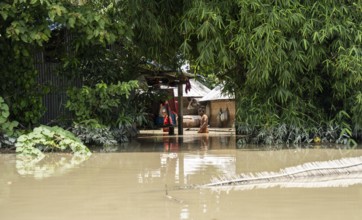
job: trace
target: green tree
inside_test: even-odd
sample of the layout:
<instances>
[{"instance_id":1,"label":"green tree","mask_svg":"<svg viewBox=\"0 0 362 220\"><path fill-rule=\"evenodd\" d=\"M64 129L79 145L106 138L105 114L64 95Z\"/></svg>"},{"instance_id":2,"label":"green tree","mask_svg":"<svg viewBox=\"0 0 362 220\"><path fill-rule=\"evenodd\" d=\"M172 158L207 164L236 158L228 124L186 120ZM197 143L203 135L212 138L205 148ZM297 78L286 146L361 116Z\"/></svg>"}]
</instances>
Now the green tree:
<instances>
[{"instance_id":1,"label":"green tree","mask_svg":"<svg viewBox=\"0 0 362 220\"><path fill-rule=\"evenodd\" d=\"M10 105L12 116L25 126L36 124L45 110L41 101L42 95L47 92L47 88L43 88L37 81L38 73L35 68L34 61L34 55L39 51L44 51L45 47L52 38L61 31L67 32L68 36L68 42L65 49L63 48L63 54L56 54L65 66L70 59L64 57L69 57L76 56L79 49L96 45L105 46L118 40L125 43L131 34L131 30L117 13L121 13L124 8L121 1L114 1L110 0L102 1L75 1L53 0L14 0L16 1L5 0L0 3L0 67L1 71L0 80L0 93L7 101Z\"/></svg>"},{"instance_id":2,"label":"green tree","mask_svg":"<svg viewBox=\"0 0 362 220\"><path fill-rule=\"evenodd\" d=\"M238 111L237 115L240 132L256 135L286 125L288 131L298 128L303 128L304 133L317 133L318 128L322 128L326 131L328 122L335 122L334 126L340 126L340 130L345 128L359 132L361 125L362 53L362 1L299 1L285 0L279 1L255 0L233 1L212 1L196 0L189 3L188 7L185 11L181 28L186 37L181 47L184 54L189 54L191 59L199 66L212 66L219 77L226 80L227 84L226 89L236 92ZM341 112L351 117L337 117ZM288 139L290 133L286 132L282 140Z\"/></svg>"}]
</instances>

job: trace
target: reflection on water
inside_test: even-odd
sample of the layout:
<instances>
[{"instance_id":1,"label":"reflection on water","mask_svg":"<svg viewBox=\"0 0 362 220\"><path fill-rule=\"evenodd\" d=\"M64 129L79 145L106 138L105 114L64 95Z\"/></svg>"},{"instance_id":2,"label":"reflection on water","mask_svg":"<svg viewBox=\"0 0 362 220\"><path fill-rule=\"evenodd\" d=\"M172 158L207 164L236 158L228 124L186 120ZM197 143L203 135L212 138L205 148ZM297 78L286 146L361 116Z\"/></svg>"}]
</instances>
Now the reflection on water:
<instances>
[{"instance_id":1,"label":"reflection on water","mask_svg":"<svg viewBox=\"0 0 362 220\"><path fill-rule=\"evenodd\" d=\"M151 138L147 136L141 137L133 141L121 150L130 152L133 151L153 151L151 152L159 151L174 152L196 150L204 150L227 149L236 149L236 137L228 135L213 135L205 134L189 135L185 135L181 137L175 136L171 136L164 134L165 135L153 136ZM137 149L132 147L137 146Z\"/></svg>"},{"instance_id":2,"label":"reflection on water","mask_svg":"<svg viewBox=\"0 0 362 220\"><path fill-rule=\"evenodd\" d=\"M89 158L79 163L72 161L71 155L52 154L36 168L22 168L19 174L16 155L0 155L0 219L24 219L49 220L72 219L87 220L104 219L108 220L121 219L279 219L361 219L362 184L348 187L328 188L274 188L239 191L233 190L216 192L209 189L182 188L182 187L207 183L215 176L234 175L242 173L267 171L276 172L283 168L315 161L335 160L347 157L362 157L362 149L322 149L295 148L275 150L237 149L234 136L227 137L207 135L203 136L189 136L181 138L175 137L159 136L155 138L140 138L110 153L101 152L95 153ZM47 170L45 178L39 178L35 173L42 169ZM19 175L27 170L31 171L26 175Z\"/></svg>"},{"instance_id":3,"label":"reflection on water","mask_svg":"<svg viewBox=\"0 0 362 220\"><path fill-rule=\"evenodd\" d=\"M26 175L30 175L37 179L40 179L56 175L60 175L65 173L76 167L82 163L90 157L89 155L75 154L50 154L46 156L38 157L30 157L18 154L20 155L16 155L16 166L17 172L21 175L25 176Z\"/></svg>"}]
</instances>

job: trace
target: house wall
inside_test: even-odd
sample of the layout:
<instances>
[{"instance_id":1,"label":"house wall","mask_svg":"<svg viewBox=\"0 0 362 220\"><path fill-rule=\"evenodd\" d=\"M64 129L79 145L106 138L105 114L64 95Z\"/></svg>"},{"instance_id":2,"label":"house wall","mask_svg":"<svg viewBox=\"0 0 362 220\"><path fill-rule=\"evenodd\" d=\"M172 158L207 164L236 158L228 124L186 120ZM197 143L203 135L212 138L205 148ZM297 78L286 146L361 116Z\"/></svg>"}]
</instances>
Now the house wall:
<instances>
[{"instance_id":1,"label":"house wall","mask_svg":"<svg viewBox=\"0 0 362 220\"><path fill-rule=\"evenodd\" d=\"M188 106L190 101L191 101L192 98L188 97L183 97L183 115L198 115L198 110L197 108L193 109L187 109Z\"/></svg>"},{"instance_id":2,"label":"house wall","mask_svg":"<svg viewBox=\"0 0 362 220\"><path fill-rule=\"evenodd\" d=\"M186 128L195 127L199 127L200 125L200 121L201 117L198 114L198 108L191 109L187 109L192 98L190 97L183 97L183 127Z\"/></svg>"},{"instance_id":3,"label":"house wall","mask_svg":"<svg viewBox=\"0 0 362 220\"><path fill-rule=\"evenodd\" d=\"M232 127L234 123L235 119L235 112L236 110L235 105L235 101L233 100L217 100L213 101L207 102L210 107L210 111L209 122L210 127ZM221 107L222 111L226 111L227 108L229 113L228 115L228 119L226 122L222 123L219 116L220 109Z\"/></svg>"}]
</instances>

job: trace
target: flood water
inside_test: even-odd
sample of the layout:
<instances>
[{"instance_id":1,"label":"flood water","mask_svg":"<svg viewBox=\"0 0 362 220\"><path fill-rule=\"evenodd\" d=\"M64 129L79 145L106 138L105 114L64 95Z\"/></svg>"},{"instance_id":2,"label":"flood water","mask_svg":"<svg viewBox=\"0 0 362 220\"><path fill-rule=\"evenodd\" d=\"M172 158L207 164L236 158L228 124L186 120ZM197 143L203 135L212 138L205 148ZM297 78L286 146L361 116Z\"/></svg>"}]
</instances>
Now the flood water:
<instances>
[{"instance_id":1,"label":"flood water","mask_svg":"<svg viewBox=\"0 0 362 220\"><path fill-rule=\"evenodd\" d=\"M180 188L180 186L189 186L209 183L213 177L260 171L276 172L283 168L295 166L309 162L335 160L345 158L362 156L362 150L358 148L354 149L316 146L299 148L295 147L284 148L272 147L257 150L252 147L242 148L237 147L233 136L187 135L183 138L153 137L143 137L117 148L111 148L96 152L89 158L74 158L68 154L48 154L46 158L38 163L26 164L13 154L0 154L0 220L63 220L68 219L87 220L150 219L266 219L319 219L338 220L342 219L357 220L362 219L362 184L357 183L340 185L308 187L293 187L273 186L220 189L206 188Z\"/></svg>"}]
</instances>

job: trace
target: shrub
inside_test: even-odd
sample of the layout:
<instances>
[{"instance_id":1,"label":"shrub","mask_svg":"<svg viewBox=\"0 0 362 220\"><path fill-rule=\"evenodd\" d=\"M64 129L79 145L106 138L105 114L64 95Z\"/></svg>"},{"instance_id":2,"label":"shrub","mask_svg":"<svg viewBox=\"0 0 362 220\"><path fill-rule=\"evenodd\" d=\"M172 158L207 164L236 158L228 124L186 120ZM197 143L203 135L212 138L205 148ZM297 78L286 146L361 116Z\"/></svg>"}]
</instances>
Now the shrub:
<instances>
[{"instance_id":1,"label":"shrub","mask_svg":"<svg viewBox=\"0 0 362 220\"><path fill-rule=\"evenodd\" d=\"M15 142L17 134L15 130L13 129L15 128L20 124L16 121L9 121L8 117L9 117L10 114L8 105L7 105L2 97L0 97L0 146L1 148L3 144L8 145L13 145Z\"/></svg>"},{"instance_id":2,"label":"shrub","mask_svg":"<svg viewBox=\"0 0 362 220\"><path fill-rule=\"evenodd\" d=\"M89 155L91 154L90 150L81 142L81 140L74 136L74 134L68 131L56 126L52 127L42 125L37 127L31 132L27 134L21 135L17 140L16 145L16 152L26 155L32 156L36 156L43 155L42 151L53 151L58 150L62 151L70 149L74 154Z\"/></svg>"}]
</instances>

